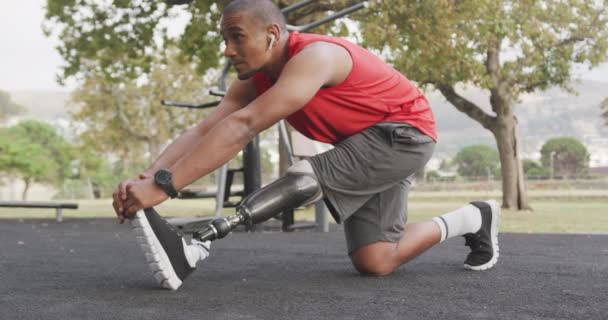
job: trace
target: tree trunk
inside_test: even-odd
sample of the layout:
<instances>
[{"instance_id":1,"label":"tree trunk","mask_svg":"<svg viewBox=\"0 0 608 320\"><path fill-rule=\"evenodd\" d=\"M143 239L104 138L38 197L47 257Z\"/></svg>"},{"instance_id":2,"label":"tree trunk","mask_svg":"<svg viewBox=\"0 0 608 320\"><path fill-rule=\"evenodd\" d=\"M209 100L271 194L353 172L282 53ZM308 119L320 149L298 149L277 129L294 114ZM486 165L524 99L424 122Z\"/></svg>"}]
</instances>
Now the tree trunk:
<instances>
[{"instance_id":1,"label":"tree trunk","mask_svg":"<svg viewBox=\"0 0 608 320\"><path fill-rule=\"evenodd\" d=\"M515 159L517 166L517 178L518 176L517 185L517 210L531 210L527 194L523 164L521 160L521 153L519 147L519 142L517 134L517 127L515 124L514 128L515 154L516 152Z\"/></svg>"},{"instance_id":2,"label":"tree trunk","mask_svg":"<svg viewBox=\"0 0 608 320\"><path fill-rule=\"evenodd\" d=\"M89 176L87 179L87 185L89 193L90 199L96 199L94 192L94 190L92 182Z\"/></svg>"},{"instance_id":3,"label":"tree trunk","mask_svg":"<svg viewBox=\"0 0 608 320\"><path fill-rule=\"evenodd\" d=\"M521 163L518 148L516 130L517 122L512 107L512 99L509 99L508 90L495 79L494 79L497 84L497 89L491 89L490 103L495 114L494 116L487 113L477 105L458 94L455 90L453 86L444 84L434 84L451 104L474 120L478 122L485 128L491 131L495 137L497 144L500 158L501 168L503 200L502 207L511 209L524 210L530 210L524 182L523 167ZM494 59L489 59L488 70L495 72L495 67L499 62L494 54Z\"/></svg>"},{"instance_id":4,"label":"tree trunk","mask_svg":"<svg viewBox=\"0 0 608 320\"><path fill-rule=\"evenodd\" d=\"M15 182L15 177L11 175L8 176L9 182L9 200L14 200L16 199Z\"/></svg>"},{"instance_id":5,"label":"tree trunk","mask_svg":"<svg viewBox=\"0 0 608 320\"><path fill-rule=\"evenodd\" d=\"M25 183L24 189L22 195L22 201L26 201L27 199L27 193L30 187L31 181L31 179L29 178L25 178L24 181L24 185Z\"/></svg>"},{"instance_id":6,"label":"tree trunk","mask_svg":"<svg viewBox=\"0 0 608 320\"><path fill-rule=\"evenodd\" d=\"M530 209L526 193L524 181L523 168L521 164L517 143L516 128L516 121L513 114L509 113L498 117L495 124L490 130L494 134L497 144L500 157L502 181L503 201L502 207L511 209L524 210Z\"/></svg>"}]
</instances>

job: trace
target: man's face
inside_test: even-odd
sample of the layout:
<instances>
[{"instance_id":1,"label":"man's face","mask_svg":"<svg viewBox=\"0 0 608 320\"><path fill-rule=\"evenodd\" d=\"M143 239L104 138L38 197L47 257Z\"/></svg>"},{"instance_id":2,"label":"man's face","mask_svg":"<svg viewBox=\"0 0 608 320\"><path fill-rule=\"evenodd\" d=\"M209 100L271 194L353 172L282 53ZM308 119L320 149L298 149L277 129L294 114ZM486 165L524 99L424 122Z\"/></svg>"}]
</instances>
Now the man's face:
<instances>
[{"instance_id":1,"label":"man's face","mask_svg":"<svg viewBox=\"0 0 608 320\"><path fill-rule=\"evenodd\" d=\"M247 12L238 12L222 16L221 23L221 34L225 42L226 47L223 54L230 60L238 74L238 78L242 80L248 79L262 68L268 58L267 52L268 42L268 33L261 26L257 24L249 17Z\"/></svg>"}]
</instances>

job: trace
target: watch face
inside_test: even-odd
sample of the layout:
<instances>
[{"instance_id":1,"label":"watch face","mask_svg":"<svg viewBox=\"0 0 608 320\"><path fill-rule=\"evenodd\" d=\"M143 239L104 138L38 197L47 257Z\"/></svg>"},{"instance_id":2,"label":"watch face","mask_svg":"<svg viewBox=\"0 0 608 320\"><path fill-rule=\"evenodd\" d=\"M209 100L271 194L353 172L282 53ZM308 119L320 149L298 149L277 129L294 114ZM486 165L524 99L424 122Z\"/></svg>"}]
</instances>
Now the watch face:
<instances>
[{"instance_id":1,"label":"watch face","mask_svg":"<svg viewBox=\"0 0 608 320\"><path fill-rule=\"evenodd\" d=\"M171 182L171 174L169 171L165 170L159 170L155 175L155 180L160 184L167 184Z\"/></svg>"},{"instance_id":2,"label":"watch face","mask_svg":"<svg viewBox=\"0 0 608 320\"><path fill-rule=\"evenodd\" d=\"M169 170L163 169L156 171L154 178L156 183L156 184L162 188L171 198L175 198L177 196L177 192L174 187L172 183L172 174Z\"/></svg>"}]
</instances>

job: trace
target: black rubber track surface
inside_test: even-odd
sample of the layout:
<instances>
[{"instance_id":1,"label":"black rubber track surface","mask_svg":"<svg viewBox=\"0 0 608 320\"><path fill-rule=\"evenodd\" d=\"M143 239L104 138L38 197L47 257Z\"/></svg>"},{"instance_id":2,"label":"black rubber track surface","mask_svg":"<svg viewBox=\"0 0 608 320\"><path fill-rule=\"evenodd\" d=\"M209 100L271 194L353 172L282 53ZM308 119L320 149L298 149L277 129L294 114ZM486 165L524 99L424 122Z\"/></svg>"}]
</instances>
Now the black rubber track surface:
<instances>
[{"instance_id":1,"label":"black rubber track surface","mask_svg":"<svg viewBox=\"0 0 608 320\"><path fill-rule=\"evenodd\" d=\"M337 230L324 234L309 231L292 233L236 233L213 243L211 254L176 292L158 289L129 227L108 219L68 220L63 223L35 220L0 220L0 319L375 319L608 319L608 235L574 235L500 234L501 254L498 265L488 272L465 271L461 265L467 253L463 238L452 239L434 248L389 276L380 278L362 277L354 271L346 254L342 231Z\"/></svg>"}]
</instances>

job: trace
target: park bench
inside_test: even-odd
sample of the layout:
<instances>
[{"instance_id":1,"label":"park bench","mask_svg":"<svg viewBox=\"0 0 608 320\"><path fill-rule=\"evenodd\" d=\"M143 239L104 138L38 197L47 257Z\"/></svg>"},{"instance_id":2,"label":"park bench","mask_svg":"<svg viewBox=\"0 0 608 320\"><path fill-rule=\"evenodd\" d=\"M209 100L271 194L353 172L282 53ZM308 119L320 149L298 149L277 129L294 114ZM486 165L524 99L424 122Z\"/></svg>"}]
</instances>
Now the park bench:
<instances>
[{"instance_id":1,"label":"park bench","mask_svg":"<svg viewBox=\"0 0 608 320\"><path fill-rule=\"evenodd\" d=\"M56 220L59 222L63 222L62 209L78 209L78 204L72 203L65 203L43 202L37 202L15 201L0 201L0 207L15 208L54 208L56 211Z\"/></svg>"}]
</instances>

